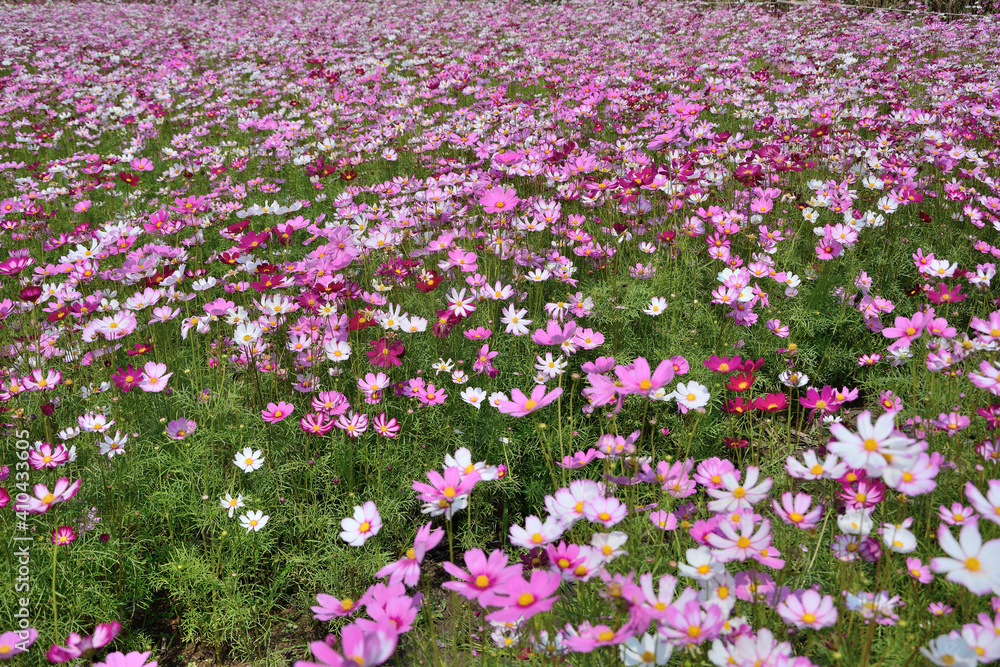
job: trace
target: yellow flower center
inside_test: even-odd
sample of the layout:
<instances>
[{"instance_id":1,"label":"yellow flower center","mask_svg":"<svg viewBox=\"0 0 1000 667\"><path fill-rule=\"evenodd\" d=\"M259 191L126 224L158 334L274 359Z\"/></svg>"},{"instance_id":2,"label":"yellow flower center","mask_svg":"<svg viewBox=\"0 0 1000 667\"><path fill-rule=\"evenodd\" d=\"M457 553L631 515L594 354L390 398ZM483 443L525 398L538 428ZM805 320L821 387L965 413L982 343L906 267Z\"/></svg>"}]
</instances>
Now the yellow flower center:
<instances>
[{"instance_id":1,"label":"yellow flower center","mask_svg":"<svg viewBox=\"0 0 1000 667\"><path fill-rule=\"evenodd\" d=\"M517 600L518 606L525 607L530 605L534 603L535 599L534 595L530 593L523 593L519 595Z\"/></svg>"},{"instance_id":2,"label":"yellow flower center","mask_svg":"<svg viewBox=\"0 0 1000 667\"><path fill-rule=\"evenodd\" d=\"M804 518L802 514L795 512L789 514L789 518L792 522L797 523L801 522Z\"/></svg>"},{"instance_id":3,"label":"yellow flower center","mask_svg":"<svg viewBox=\"0 0 1000 667\"><path fill-rule=\"evenodd\" d=\"M746 536L741 536L737 541L737 546L742 549L746 548L750 545L750 541Z\"/></svg>"},{"instance_id":4,"label":"yellow flower center","mask_svg":"<svg viewBox=\"0 0 1000 667\"><path fill-rule=\"evenodd\" d=\"M478 588L482 589L487 587L490 582L489 578L485 575L479 575L475 580L475 584Z\"/></svg>"},{"instance_id":5,"label":"yellow flower center","mask_svg":"<svg viewBox=\"0 0 1000 667\"><path fill-rule=\"evenodd\" d=\"M965 562L965 568L972 572L976 572L980 570L981 566L979 560L973 557L974 558L968 558Z\"/></svg>"},{"instance_id":6,"label":"yellow flower center","mask_svg":"<svg viewBox=\"0 0 1000 667\"><path fill-rule=\"evenodd\" d=\"M371 528L371 526L369 522L366 521L361 523L359 527L359 531L360 533L364 533L368 532Z\"/></svg>"},{"instance_id":7,"label":"yellow flower center","mask_svg":"<svg viewBox=\"0 0 1000 667\"><path fill-rule=\"evenodd\" d=\"M816 622L816 616L811 613L805 613L802 617L803 623L810 624Z\"/></svg>"},{"instance_id":8,"label":"yellow flower center","mask_svg":"<svg viewBox=\"0 0 1000 667\"><path fill-rule=\"evenodd\" d=\"M746 491L741 486L736 488L733 492L733 496L736 498L742 498L746 495Z\"/></svg>"},{"instance_id":9,"label":"yellow flower center","mask_svg":"<svg viewBox=\"0 0 1000 667\"><path fill-rule=\"evenodd\" d=\"M870 452L875 451L878 447L878 442L873 438L868 438L864 440L863 445L865 450Z\"/></svg>"}]
</instances>

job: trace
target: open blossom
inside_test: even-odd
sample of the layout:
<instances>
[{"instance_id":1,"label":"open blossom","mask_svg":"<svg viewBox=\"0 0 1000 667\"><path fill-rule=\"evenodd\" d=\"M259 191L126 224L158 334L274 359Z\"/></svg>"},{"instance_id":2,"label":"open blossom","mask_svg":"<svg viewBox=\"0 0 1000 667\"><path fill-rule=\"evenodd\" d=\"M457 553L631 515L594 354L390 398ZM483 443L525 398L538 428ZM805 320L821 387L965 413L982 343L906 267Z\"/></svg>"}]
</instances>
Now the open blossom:
<instances>
[{"instance_id":1,"label":"open blossom","mask_svg":"<svg viewBox=\"0 0 1000 667\"><path fill-rule=\"evenodd\" d=\"M374 502L368 501L360 506L355 506L352 517L348 517L341 520L342 531L339 536L351 546L360 547L371 537L375 536L381 530L382 521Z\"/></svg>"},{"instance_id":2,"label":"open blossom","mask_svg":"<svg viewBox=\"0 0 1000 667\"><path fill-rule=\"evenodd\" d=\"M341 632L339 653L323 640L310 643L310 651L319 662L296 661L293 667L368 667L382 664L388 660L395 651L399 634L396 627L386 618L367 630L356 624L347 625Z\"/></svg>"},{"instance_id":3,"label":"open blossom","mask_svg":"<svg viewBox=\"0 0 1000 667\"><path fill-rule=\"evenodd\" d=\"M443 583L444 588L454 591L470 600L475 600L501 586L509 579L519 575L522 567L519 563L510 565L508 555L500 550L495 550L487 556L480 548L465 552L464 559L467 570L463 570L450 562L443 562L442 567L456 580Z\"/></svg>"},{"instance_id":4,"label":"open blossom","mask_svg":"<svg viewBox=\"0 0 1000 667\"><path fill-rule=\"evenodd\" d=\"M255 511L251 511L240 518L240 525L247 530L247 533L260 531L266 524L270 517L266 515L264 515L262 511L259 510Z\"/></svg>"},{"instance_id":5,"label":"open blossom","mask_svg":"<svg viewBox=\"0 0 1000 667\"><path fill-rule=\"evenodd\" d=\"M836 622L838 614L832 596L828 595L823 596L815 590L808 589L786 597L776 608L777 612L785 622L798 628L810 628L816 630L831 626Z\"/></svg>"},{"instance_id":6,"label":"open blossom","mask_svg":"<svg viewBox=\"0 0 1000 667\"><path fill-rule=\"evenodd\" d=\"M283 401L276 403L268 403L266 409L262 410L261 414L264 421L271 424L279 422L291 415L294 410L294 405Z\"/></svg>"},{"instance_id":7,"label":"open blossom","mask_svg":"<svg viewBox=\"0 0 1000 667\"><path fill-rule=\"evenodd\" d=\"M54 505L72 499L78 491L82 483L82 479L71 483L68 478L63 477L58 480L51 492L45 484L39 483L34 485L33 490L34 495L28 495L24 501L18 499L14 508L19 512L26 512L32 514L39 514L44 513Z\"/></svg>"},{"instance_id":8,"label":"open blossom","mask_svg":"<svg viewBox=\"0 0 1000 667\"><path fill-rule=\"evenodd\" d=\"M938 527L938 544L948 556L932 558L930 565L932 571L939 574L944 573L947 580L963 585L976 595L1000 594L1000 540L996 539L983 543L977 520L966 523L962 528L957 541L944 523Z\"/></svg>"},{"instance_id":9,"label":"open blossom","mask_svg":"<svg viewBox=\"0 0 1000 667\"><path fill-rule=\"evenodd\" d=\"M412 485L413 490L417 491L419 499L425 503L422 512L434 516L444 515L446 519L451 519L455 512L468 507L468 495L480 478L477 472L466 473L458 467L450 467L445 470L443 475L434 470L426 472L430 484L414 481Z\"/></svg>"},{"instance_id":10,"label":"open blossom","mask_svg":"<svg viewBox=\"0 0 1000 667\"><path fill-rule=\"evenodd\" d=\"M562 388L557 388L547 392L544 385L536 385L533 389L530 396L527 396L517 388L512 388L510 401L501 401L498 407L500 412L516 417L525 416L552 403L562 394Z\"/></svg>"},{"instance_id":11,"label":"open blossom","mask_svg":"<svg viewBox=\"0 0 1000 667\"><path fill-rule=\"evenodd\" d=\"M432 530L432 524L427 523L418 530L413 547L408 549L401 559L384 567L376 573L376 578L387 578L390 585L401 582L410 587L415 586L419 580L421 565L426 552L439 544L444 536L444 529Z\"/></svg>"},{"instance_id":12,"label":"open blossom","mask_svg":"<svg viewBox=\"0 0 1000 667\"><path fill-rule=\"evenodd\" d=\"M522 618L526 620L538 614L550 610L559 597L553 595L561 583L561 578L559 574L536 569L527 581L518 575L511 576L495 589L483 594L479 598L480 604L484 606L500 607L500 609L487 615L487 621L506 622L515 622Z\"/></svg>"},{"instance_id":13,"label":"open blossom","mask_svg":"<svg viewBox=\"0 0 1000 667\"><path fill-rule=\"evenodd\" d=\"M254 450L249 447L245 447L242 451L237 453L234 458L233 463L246 473L251 473L263 466L265 460L261 450Z\"/></svg>"},{"instance_id":14,"label":"open blossom","mask_svg":"<svg viewBox=\"0 0 1000 667\"><path fill-rule=\"evenodd\" d=\"M849 431L842 423L831 424L830 431L833 437L828 446L828 451L841 457L849 466L866 470L869 475L879 476L889 464L886 454L893 459L894 465L898 465L901 459L913 461L917 453L911 446L915 441L895 430L894 424L896 413L888 412L880 416L873 426L870 412L864 411L857 417L857 434Z\"/></svg>"},{"instance_id":15,"label":"open blossom","mask_svg":"<svg viewBox=\"0 0 1000 667\"><path fill-rule=\"evenodd\" d=\"M167 367L165 363L147 362L144 366L143 373L139 384L139 388L147 392L161 392L167 387L167 383L173 373L166 373Z\"/></svg>"}]
</instances>

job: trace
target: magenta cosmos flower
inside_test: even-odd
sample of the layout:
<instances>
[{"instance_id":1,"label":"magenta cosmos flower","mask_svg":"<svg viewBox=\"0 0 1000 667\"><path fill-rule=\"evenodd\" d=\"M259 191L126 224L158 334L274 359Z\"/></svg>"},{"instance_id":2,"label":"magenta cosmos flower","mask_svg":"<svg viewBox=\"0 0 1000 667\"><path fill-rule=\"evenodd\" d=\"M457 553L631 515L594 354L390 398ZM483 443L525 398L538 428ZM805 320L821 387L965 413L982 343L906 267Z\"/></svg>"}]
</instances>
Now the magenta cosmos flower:
<instances>
[{"instance_id":1,"label":"magenta cosmos flower","mask_svg":"<svg viewBox=\"0 0 1000 667\"><path fill-rule=\"evenodd\" d=\"M517 196L516 191L512 188L506 189L499 186L491 189L485 193L479 203L487 213L502 213L514 209L521 200Z\"/></svg>"},{"instance_id":2,"label":"magenta cosmos flower","mask_svg":"<svg viewBox=\"0 0 1000 667\"><path fill-rule=\"evenodd\" d=\"M468 572L449 562L443 562L442 567L457 580L446 582L441 587L454 591L470 600L475 600L499 587L510 578L520 575L521 563L509 565L509 557L502 550L495 550L487 557L481 549L473 549L465 553L464 559Z\"/></svg>"},{"instance_id":3,"label":"magenta cosmos flower","mask_svg":"<svg viewBox=\"0 0 1000 667\"><path fill-rule=\"evenodd\" d=\"M533 389L530 397L526 395L515 387L511 393L512 399L508 401L501 401L497 407L500 412L517 417L525 416L555 401L562 393L562 388L557 388L547 393L545 385L536 385Z\"/></svg>"},{"instance_id":4,"label":"magenta cosmos flower","mask_svg":"<svg viewBox=\"0 0 1000 667\"><path fill-rule=\"evenodd\" d=\"M664 360L659 363L655 371L651 372L650 366L645 358L639 357L627 366L616 366L615 373L622 385L622 393L635 394L647 396L661 388L673 380L675 374L673 363L669 360Z\"/></svg>"},{"instance_id":5,"label":"magenta cosmos flower","mask_svg":"<svg viewBox=\"0 0 1000 667\"><path fill-rule=\"evenodd\" d=\"M262 410L261 414L265 422L273 424L281 421L291 415L294 410L294 405L283 401L276 403L269 403L266 409Z\"/></svg>"},{"instance_id":6,"label":"magenta cosmos flower","mask_svg":"<svg viewBox=\"0 0 1000 667\"><path fill-rule=\"evenodd\" d=\"M107 654L103 662L94 663L93 667L157 667L157 661L146 662L151 651L141 652L134 651L127 654L117 651Z\"/></svg>"},{"instance_id":7,"label":"magenta cosmos flower","mask_svg":"<svg viewBox=\"0 0 1000 667\"><path fill-rule=\"evenodd\" d=\"M376 573L376 578L387 578L390 585L401 582L410 587L415 586L419 580L423 558L427 551L432 549L440 543L444 535L444 530L440 528L432 531L432 523L427 523L418 530L413 547L407 550L403 557L395 562L385 566Z\"/></svg>"},{"instance_id":8,"label":"magenta cosmos flower","mask_svg":"<svg viewBox=\"0 0 1000 667\"><path fill-rule=\"evenodd\" d=\"M100 624L96 626L92 636L82 637L76 633L70 633L66 641L66 647L52 645L46 657L50 663L62 663L81 657L89 657L95 651L111 643L121 630L121 624L115 620L111 622Z\"/></svg>"},{"instance_id":9,"label":"magenta cosmos flower","mask_svg":"<svg viewBox=\"0 0 1000 667\"><path fill-rule=\"evenodd\" d=\"M388 341L384 338L380 338L369 343L374 349L366 353L367 357L374 366L378 367L387 368L390 366L400 366L402 362L400 358L405 352L404 346L401 341L396 340Z\"/></svg>"},{"instance_id":10,"label":"magenta cosmos flower","mask_svg":"<svg viewBox=\"0 0 1000 667\"><path fill-rule=\"evenodd\" d=\"M341 647L343 655L339 654L324 641L310 642L310 649L313 655L319 662L296 661L293 667L366 667L382 664L390 658L395 650L399 635L389 622L385 621L367 632L356 624L347 625L341 632Z\"/></svg>"},{"instance_id":11,"label":"magenta cosmos flower","mask_svg":"<svg viewBox=\"0 0 1000 667\"><path fill-rule=\"evenodd\" d=\"M520 576L512 576L495 590L480 596L479 601L482 606L502 607L497 611L490 613L485 619L502 623L515 622L522 618L526 620L536 615L550 610L559 597L553 595L560 585L561 577L559 573L536 570L531 575L530 581L526 581Z\"/></svg>"},{"instance_id":12,"label":"magenta cosmos flower","mask_svg":"<svg viewBox=\"0 0 1000 667\"><path fill-rule=\"evenodd\" d=\"M68 545L77 539L77 533L72 527L66 526L62 526L52 531L51 542L58 546Z\"/></svg>"}]
</instances>

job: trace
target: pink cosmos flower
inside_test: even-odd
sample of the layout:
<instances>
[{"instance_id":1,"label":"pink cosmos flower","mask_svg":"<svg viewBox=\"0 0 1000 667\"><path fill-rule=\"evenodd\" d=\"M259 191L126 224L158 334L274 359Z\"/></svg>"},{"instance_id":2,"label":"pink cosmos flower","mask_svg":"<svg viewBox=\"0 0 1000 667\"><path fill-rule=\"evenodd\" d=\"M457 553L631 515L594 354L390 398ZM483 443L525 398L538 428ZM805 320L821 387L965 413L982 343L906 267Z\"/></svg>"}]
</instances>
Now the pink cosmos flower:
<instances>
[{"instance_id":1,"label":"pink cosmos flower","mask_svg":"<svg viewBox=\"0 0 1000 667\"><path fill-rule=\"evenodd\" d=\"M461 468L455 467L445 469L443 475L434 470L427 471L427 476L430 484L414 481L411 488L418 493L418 498L425 503L422 512L433 516L445 515L446 519L451 519L455 512L465 508L468 503L468 495L480 478L478 472L474 471L466 474Z\"/></svg>"},{"instance_id":2,"label":"pink cosmos flower","mask_svg":"<svg viewBox=\"0 0 1000 667\"><path fill-rule=\"evenodd\" d=\"M166 372L167 368L166 364L158 363L150 361L145 364L143 368L143 373L139 388L146 392L158 393L165 389L168 381L173 374Z\"/></svg>"},{"instance_id":3,"label":"pink cosmos flower","mask_svg":"<svg viewBox=\"0 0 1000 667\"><path fill-rule=\"evenodd\" d=\"M478 548L465 552L464 559L468 572L449 562L443 562L442 567L457 580L445 582L442 587L456 592L469 600L475 600L501 586L509 579L520 575L522 567L520 563L509 565L509 556L500 550L495 550L487 557L483 551Z\"/></svg>"},{"instance_id":4,"label":"pink cosmos flower","mask_svg":"<svg viewBox=\"0 0 1000 667\"><path fill-rule=\"evenodd\" d=\"M85 658L91 656L93 652L111 643L121 630L121 624L115 620L111 622L97 625L92 636L82 637L76 633L71 633L67 638L65 647L56 645L51 647L46 656L49 662L56 663L63 663L81 657Z\"/></svg>"},{"instance_id":5,"label":"pink cosmos flower","mask_svg":"<svg viewBox=\"0 0 1000 667\"><path fill-rule=\"evenodd\" d=\"M738 371L742 366L742 360L740 356L736 356L731 358L723 357L712 355L710 358L702 362L705 367L713 371L721 373L728 373Z\"/></svg>"},{"instance_id":6,"label":"pink cosmos flower","mask_svg":"<svg viewBox=\"0 0 1000 667\"><path fill-rule=\"evenodd\" d=\"M909 347L913 341L921 336L926 326L933 318L933 313L925 313L918 310L912 317L908 318L901 316L895 316L894 326L883 328L882 333L886 338L897 339L887 348L891 351L905 347Z\"/></svg>"},{"instance_id":7,"label":"pink cosmos flower","mask_svg":"<svg viewBox=\"0 0 1000 667\"><path fill-rule=\"evenodd\" d=\"M512 188L506 189L500 186L491 189L486 192L479 202L486 213L501 213L513 210L521 200L517 196L516 191Z\"/></svg>"},{"instance_id":8,"label":"pink cosmos flower","mask_svg":"<svg viewBox=\"0 0 1000 667\"><path fill-rule=\"evenodd\" d=\"M715 549L714 554L718 561L724 563L735 560L742 561L754 557L760 552L770 546L772 539L769 519L763 519L759 527L755 528L753 514L742 514L738 533L730 521L723 521L717 527L718 532L709 533L706 537L709 544Z\"/></svg>"},{"instance_id":9,"label":"pink cosmos flower","mask_svg":"<svg viewBox=\"0 0 1000 667\"><path fill-rule=\"evenodd\" d=\"M264 421L271 424L280 422L292 414L294 410L294 405L283 401L276 403L268 403L267 408L261 412Z\"/></svg>"},{"instance_id":10,"label":"pink cosmos flower","mask_svg":"<svg viewBox=\"0 0 1000 667\"><path fill-rule=\"evenodd\" d=\"M659 510L654 512L650 513L649 518L654 526L662 530L675 530L678 524L677 520L673 513L669 513L664 510Z\"/></svg>"},{"instance_id":11,"label":"pink cosmos flower","mask_svg":"<svg viewBox=\"0 0 1000 667\"><path fill-rule=\"evenodd\" d=\"M319 593L316 597L318 605L311 607L315 619L321 621L329 621L333 619L353 614L363 606L365 602L364 598L357 602L349 598L339 599L327 594Z\"/></svg>"},{"instance_id":12,"label":"pink cosmos flower","mask_svg":"<svg viewBox=\"0 0 1000 667\"><path fill-rule=\"evenodd\" d=\"M811 589L807 589L787 596L775 609L779 615L787 624L792 625L799 629L806 628L817 630L833 625L837 619L837 610L831 595L821 596L819 592Z\"/></svg>"},{"instance_id":13,"label":"pink cosmos flower","mask_svg":"<svg viewBox=\"0 0 1000 667\"><path fill-rule=\"evenodd\" d=\"M619 523L624 519L628 512L627 506L622 503L615 496L598 496L591 499L584 506L584 516L592 523L600 524L606 528L610 528Z\"/></svg>"},{"instance_id":14,"label":"pink cosmos flower","mask_svg":"<svg viewBox=\"0 0 1000 667\"><path fill-rule=\"evenodd\" d=\"M387 661L395 651L398 639L398 632L387 620L376 627L366 631L356 624L347 625L341 632L341 650L343 654L338 653L324 641L317 641L310 643L310 651L319 662L296 661L293 667L368 667L381 664Z\"/></svg>"},{"instance_id":15,"label":"pink cosmos flower","mask_svg":"<svg viewBox=\"0 0 1000 667\"><path fill-rule=\"evenodd\" d=\"M42 443L28 452L28 462L33 470L40 470L44 468L54 468L66 463L69 459L69 452L65 445L59 444L54 446L49 443Z\"/></svg>"},{"instance_id":16,"label":"pink cosmos flower","mask_svg":"<svg viewBox=\"0 0 1000 667\"><path fill-rule=\"evenodd\" d=\"M435 405L443 403L448 396L442 388L438 388L433 384L429 384L415 395L422 404L429 407Z\"/></svg>"},{"instance_id":17,"label":"pink cosmos flower","mask_svg":"<svg viewBox=\"0 0 1000 667\"><path fill-rule=\"evenodd\" d=\"M818 523L824 509L820 503L814 508L810 509L812 498L808 493L796 493L793 500L792 492L784 492L781 497L781 504L776 500L772 500L772 505L776 513L781 517L784 522L804 530L813 529Z\"/></svg>"},{"instance_id":18,"label":"pink cosmos flower","mask_svg":"<svg viewBox=\"0 0 1000 667\"><path fill-rule=\"evenodd\" d=\"M591 448L585 452L580 451L573 454L565 456L562 461L556 463L558 466L569 469L580 469L596 459L603 459L606 455L593 448Z\"/></svg>"},{"instance_id":19,"label":"pink cosmos flower","mask_svg":"<svg viewBox=\"0 0 1000 667\"><path fill-rule=\"evenodd\" d=\"M39 483L33 487L34 496L29 496L23 504L19 501L15 504L16 511L37 514L45 513L52 505L72 499L78 491L82 483L82 479L71 483L67 477L58 479L51 493L46 485Z\"/></svg>"},{"instance_id":20,"label":"pink cosmos flower","mask_svg":"<svg viewBox=\"0 0 1000 667\"><path fill-rule=\"evenodd\" d=\"M969 417L953 411L949 413L940 413L935 423L936 429L946 431L948 436L952 437L960 431L969 427L971 421Z\"/></svg>"},{"instance_id":21,"label":"pink cosmos flower","mask_svg":"<svg viewBox=\"0 0 1000 667\"><path fill-rule=\"evenodd\" d=\"M954 502L950 508L942 504L939 508L938 518L947 525L963 525L968 522L977 520L979 517L972 507L965 507L959 502Z\"/></svg>"},{"instance_id":22,"label":"pink cosmos flower","mask_svg":"<svg viewBox=\"0 0 1000 667\"><path fill-rule=\"evenodd\" d=\"M639 357L627 366L616 366L615 373L622 385L622 394L637 394L645 396L660 389L672 381L675 374L673 365L670 360L664 360L659 363L655 371L651 373L650 366L645 358Z\"/></svg>"},{"instance_id":23,"label":"pink cosmos flower","mask_svg":"<svg viewBox=\"0 0 1000 667\"><path fill-rule=\"evenodd\" d=\"M1000 480L991 479L987 481L989 487L985 496L978 490L972 482L967 482L965 489L966 496L975 510L981 514L982 518L1000 525Z\"/></svg>"},{"instance_id":24,"label":"pink cosmos flower","mask_svg":"<svg viewBox=\"0 0 1000 667\"><path fill-rule=\"evenodd\" d=\"M0 660L7 660L18 654L26 651L36 641L38 634L36 629L30 627L23 630L15 631L8 631L0 634Z\"/></svg>"},{"instance_id":25,"label":"pink cosmos flower","mask_svg":"<svg viewBox=\"0 0 1000 667\"><path fill-rule=\"evenodd\" d=\"M509 414L515 417L525 416L555 401L562 393L562 388L557 388L547 393L545 385L536 385L532 390L530 397L526 395L517 388L512 389L510 401L501 401L498 408L501 413Z\"/></svg>"},{"instance_id":26,"label":"pink cosmos flower","mask_svg":"<svg viewBox=\"0 0 1000 667\"><path fill-rule=\"evenodd\" d=\"M577 326L576 321L570 320L562 326L557 320L549 319L545 330L539 329L535 330L531 337L533 342L539 345L561 345L567 341L571 340L576 336Z\"/></svg>"},{"instance_id":27,"label":"pink cosmos flower","mask_svg":"<svg viewBox=\"0 0 1000 667\"><path fill-rule=\"evenodd\" d=\"M557 573L535 570L528 581L519 576L512 576L494 589L480 595L479 602L484 606L502 607L486 616L486 620L505 623L517 621L522 618L526 620L536 615L550 610L560 596L551 596L559 587L562 577Z\"/></svg>"},{"instance_id":28,"label":"pink cosmos flower","mask_svg":"<svg viewBox=\"0 0 1000 667\"><path fill-rule=\"evenodd\" d=\"M680 646L691 644L700 644L717 638L722 630L724 621L722 610L716 604L709 604L704 607L696 600L688 600L680 607L677 602L666 608L664 621L660 626L660 634L673 643Z\"/></svg>"},{"instance_id":29,"label":"pink cosmos flower","mask_svg":"<svg viewBox=\"0 0 1000 667\"><path fill-rule=\"evenodd\" d=\"M388 578L389 584L403 583L409 587L415 586L419 580L422 562L425 554L439 544L444 536L444 530L440 528L432 531L432 523L427 523L418 530L413 547L407 550L403 557L393 563L385 566L376 573L376 578Z\"/></svg>"},{"instance_id":30,"label":"pink cosmos flower","mask_svg":"<svg viewBox=\"0 0 1000 667\"><path fill-rule=\"evenodd\" d=\"M928 566L923 564L920 558L908 557L906 560L906 566L908 574L922 584L929 584L934 578Z\"/></svg>"},{"instance_id":31,"label":"pink cosmos flower","mask_svg":"<svg viewBox=\"0 0 1000 667\"><path fill-rule=\"evenodd\" d=\"M95 662L92 667L157 667L157 661L146 662L152 651L141 652L135 651L125 654L119 651L115 651L106 655L103 662Z\"/></svg>"}]
</instances>

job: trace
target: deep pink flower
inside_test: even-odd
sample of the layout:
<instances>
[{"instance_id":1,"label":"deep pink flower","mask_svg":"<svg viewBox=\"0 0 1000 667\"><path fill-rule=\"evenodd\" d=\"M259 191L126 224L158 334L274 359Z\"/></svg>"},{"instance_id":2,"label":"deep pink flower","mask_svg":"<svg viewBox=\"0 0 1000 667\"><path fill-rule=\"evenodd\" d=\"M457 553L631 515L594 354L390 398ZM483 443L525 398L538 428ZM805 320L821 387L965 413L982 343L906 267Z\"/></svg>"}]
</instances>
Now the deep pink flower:
<instances>
[{"instance_id":1,"label":"deep pink flower","mask_svg":"<svg viewBox=\"0 0 1000 667\"><path fill-rule=\"evenodd\" d=\"M521 200L517 196L516 191L512 188L506 189L499 186L493 188L486 192L479 202L486 213L501 213L513 210Z\"/></svg>"},{"instance_id":2,"label":"deep pink flower","mask_svg":"<svg viewBox=\"0 0 1000 667\"><path fill-rule=\"evenodd\" d=\"M512 389L511 400L501 401L498 406L499 412L518 417L525 416L555 401L562 393L562 388L557 388L547 393L545 385L535 385L529 398L517 388Z\"/></svg>"},{"instance_id":3,"label":"deep pink flower","mask_svg":"<svg viewBox=\"0 0 1000 667\"><path fill-rule=\"evenodd\" d=\"M445 534L442 528L432 531L432 523L427 523L418 530L413 547L407 550L403 557L393 563L385 566L376 573L376 578L387 578L390 585L401 582L410 587L415 586L419 580L422 563L425 553L439 544Z\"/></svg>"},{"instance_id":4,"label":"deep pink flower","mask_svg":"<svg viewBox=\"0 0 1000 667\"><path fill-rule=\"evenodd\" d=\"M518 576L512 576L495 589L483 594L479 599L480 604L487 606L501 607L501 609L488 615L485 620L500 622L515 622L522 618L526 620L536 615L550 610L559 597L553 595L561 583L561 578L558 573L536 570L532 574L529 582Z\"/></svg>"},{"instance_id":5,"label":"deep pink flower","mask_svg":"<svg viewBox=\"0 0 1000 667\"><path fill-rule=\"evenodd\" d=\"M97 625L92 636L82 637L76 633L70 633L66 641L66 647L53 645L46 656L49 662L56 663L62 663L81 657L89 657L95 651L106 646L117 636L121 629L121 624L115 620L111 622Z\"/></svg>"},{"instance_id":6,"label":"deep pink flower","mask_svg":"<svg viewBox=\"0 0 1000 667\"><path fill-rule=\"evenodd\" d=\"M294 410L294 405L283 401L276 403L268 403L267 408L261 412L264 421L271 424L279 422L291 415Z\"/></svg>"},{"instance_id":7,"label":"deep pink flower","mask_svg":"<svg viewBox=\"0 0 1000 667\"><path fill-rule=\"evenodd\" d=\"M522 567L520 563L509 565L509 556L500 550L495 550L487 557L483 551L478 548L465 552L464 559L468 572L449 562L442 563L443 568L457 580L445 582L442 587L456 592L470 600L475 600L501 586L509 579L520 575Z\"/></svg>"},{"instance_id":8,"label":"deep pink flower","mask_svg":"<svg viewBox=\"0 0 1000 667\"><path fill-rule=\"evenodd\" d=\"M377 367L387 368L390 366L400 366L402 362L400 358L404 353L405 350L403 344L398 340L387 341L385 338L380 338L369 343L374 349L366 353L367 356L372 364Z\"/></svg>"}]
</instances>

